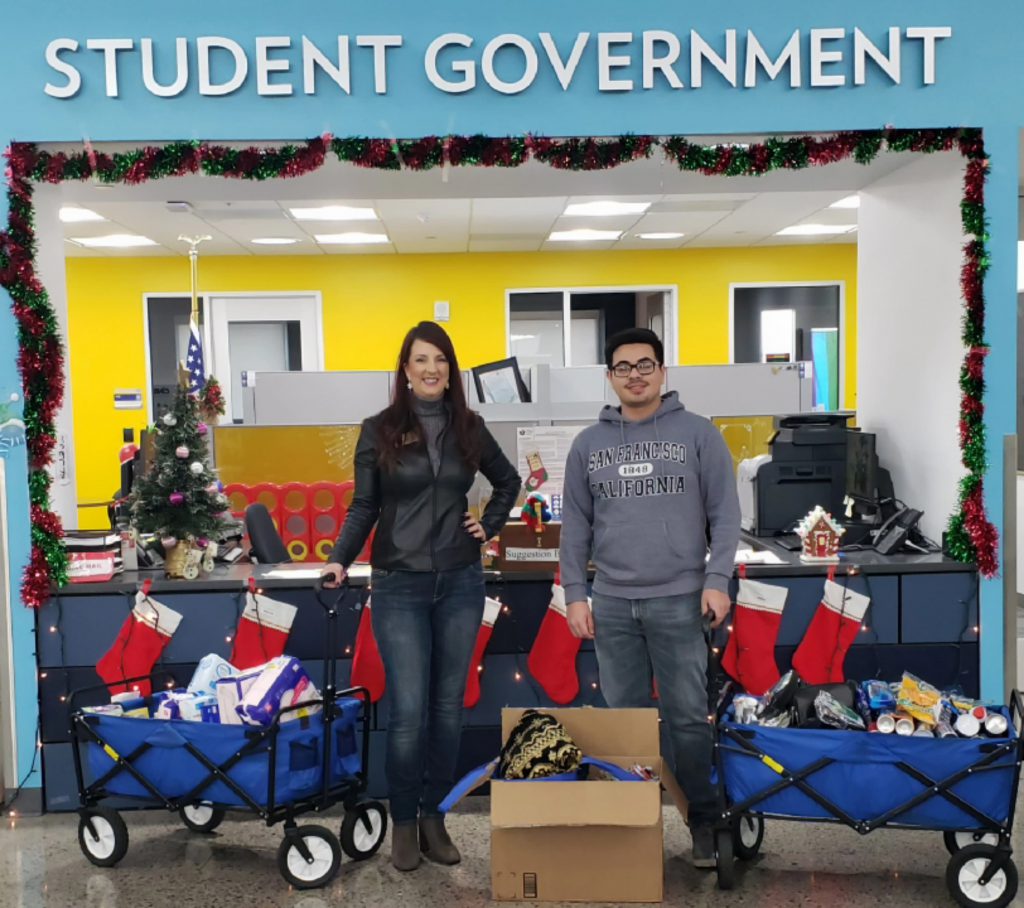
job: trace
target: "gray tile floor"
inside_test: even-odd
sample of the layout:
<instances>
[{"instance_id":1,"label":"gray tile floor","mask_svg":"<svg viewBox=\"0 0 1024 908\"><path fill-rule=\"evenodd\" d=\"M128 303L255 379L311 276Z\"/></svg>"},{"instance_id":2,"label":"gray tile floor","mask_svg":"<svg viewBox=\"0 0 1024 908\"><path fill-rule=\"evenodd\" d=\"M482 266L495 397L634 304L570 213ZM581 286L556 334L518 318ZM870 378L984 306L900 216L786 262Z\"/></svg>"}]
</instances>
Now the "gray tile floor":
<instances>
[{"instance_id":1,"label":"gray tile floor","mask_svg":"<svg viewBox=\"0 0 1024 908\"><path fill-rule=\"evenodd\" d=\"M77 843L77 816L62 814L6 821L0 827L0 904L5 908L237 908L318 908L340 905L362 908L444 905L451 908L489 905L489 838L486 798L473 798L449 820L453 836L464 852L464 862L454 869L425 864L413 873L400 874L389 865L386 843L379 856L360 864L345 862L331 887L313 892L291 892L275 866L281 831L249 820L228 820L211 836L195 836L164 812L125 812L130 838L129 853L115 869L96 869L83 858ZM845 828L820 824L769 822L761 857L741 870L736 890L727 894L716 889L714 873L694 870L685 858L690 838L676 811L665 807L666 880L664 904L726 908L733 906L825 906L829 908L953 906L943 880L947 858L939 833L880 830L864 838ZM333 812L316 820L336 828L341 813Z\"/></svg>"}]
</instances>

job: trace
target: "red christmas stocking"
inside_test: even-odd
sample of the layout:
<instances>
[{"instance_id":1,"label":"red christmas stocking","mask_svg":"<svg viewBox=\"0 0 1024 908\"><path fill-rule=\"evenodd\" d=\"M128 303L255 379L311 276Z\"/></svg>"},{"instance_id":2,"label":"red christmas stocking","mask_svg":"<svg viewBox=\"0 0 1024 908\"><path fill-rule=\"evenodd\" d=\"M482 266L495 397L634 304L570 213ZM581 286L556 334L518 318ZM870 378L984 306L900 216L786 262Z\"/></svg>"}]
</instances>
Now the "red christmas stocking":
<instances>
[{"instance_id":1,"label":"red christmas stocking","mask_svg":"<svg viewBox=\"0 0 1024 908\"><path fill-rule=\"evenodd\" d=\"M161 653L176 630L182 618L181 614L150 598L141 590L136 596L136 601L131 613L125 621L112 647L97 663L96 670L101 679L106 682L111 695L136 690L143 696L149 696L152 689L149 678L128 684L122 683L127 679L148 676Z\"/></svg>"},{"instance_id":2,"label":"red christmas stocking","mask_svg":"<svg viewBox=\"0 0 1024 908\"><path fill-rule=\"evenodd\" d=\"M722 668L749 693L759 697L781 678L775 660L774 649L788 592L786 588L746 579L743 571L740 577L735 609L732 618L732 631L722 658Z\"/></svg>"},{"instance_id":3,"label":"red christmas stocking","mask_svg":"<svg viewBox=\"0 0 1024 908\"><path fill-rule=\"evenodd\" d=\"M576 698L579 692L579 683L575 661L582 641L571 634L567 621L564 588L556 583L552 588L552 600L546 613L528 657L528 669L551 700L560 705L568 704Z\"/></svg>"},{"instance_id":4,"label":"red christmas stocking","mask_svg":"<svg viewBox=\"0 0 1024 908\"><path fill-rule=\"evenodd\" d=\"M799 647L793 657L793 667L806 684L818 684L843 682L845 678L843 667L846 655L861 628L870 600L868 596L847 589L833 580L834 572L832 568L826 581L823 597Z\"/></svg>"},{"instance_id":5,"label":"red christmas stocking","mask_svg":"<svg viewBox=\"0 0 1024 908\"><path fill-rule=\"evenodd\" d=\"M384 667L372 629L371 604L369 599L363 608L356 637L351 672L351 685L368 688L372 702L376 703L384 694L386 683Z\"/></svg>"},{"instance_id":6,"label":"red christmas stocking","mask_svg":"<svg viewBox=\"0 0 1024 908\"><path fill-rule=\"evenodd\" d=\"M283 654L297 609L293 605L248 592L246 606L237 626L231 655L229 661L236 668L242 670L263 664Z\"/></svg>"},{"instance_id":7,"label":"red christmas stocking","mask_svg":"<svg viewBox=\"0 0 1024 908\"><path fill-rule=\"evenodd\" d=\"M535 491L541 487L547 480L549 475L538 452L532 452L526 455L527 465L529 473L524 485L526 491L531 492Z\"/></svg>"},{"instance_id":8,"label":"red christmas stocking","mask_svg":"<svg viewBox=\"0 0 1024 908\"><path fill-rule=\"evenodd\" d=\"M487 597L485 601L484 615L479 629L467 678L467 682L464 697L464 707L471 708L476 706L480 698L480 676L483 670L483 656L492 634L494 624L501 610L501 603L494 599Z\"/></svg>"}]
</instances>

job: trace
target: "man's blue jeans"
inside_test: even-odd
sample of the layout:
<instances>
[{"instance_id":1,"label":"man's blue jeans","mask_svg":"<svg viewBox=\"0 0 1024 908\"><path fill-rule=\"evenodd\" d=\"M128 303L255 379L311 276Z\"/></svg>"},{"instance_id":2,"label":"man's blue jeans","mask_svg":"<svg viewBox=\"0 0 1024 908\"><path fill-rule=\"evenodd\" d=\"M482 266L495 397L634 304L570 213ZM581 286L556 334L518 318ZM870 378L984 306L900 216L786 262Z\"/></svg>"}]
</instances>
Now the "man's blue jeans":
<instances>
[{"instance_id":1,"label":"man's blue jeans","mask_svg":"<svg viewBox=\"0 0 1024 908\"><path fill-rule=\"evenodd\" d=\"M592 598L595 638L601 686L606 702L613 708L651 707L652 677L657 683L659 707L671 749L667 759L689 802L689 820L691 827L712 823L717 812L717 798L711 779L713 748L712 731L708 721L707 650L701 622L701 592L678 596L631 600L594 594Z\"/></svg>"},{"instance_id":2,"label":"man's blue jeans","mask_svg":"<svg viewBox=\"0 0 1024 908\"><path fill-rule=\"evenodd\" d=\"M384 666L389 707L386 765L391 817L395 823L414 821L418 815L436 814L438 805L453 785L462 727L464 693L469 667L483 614L485 591L481 564L476 562L464 568L440 572L372 571L372 625Z\"/></svg>"}]
</instances>

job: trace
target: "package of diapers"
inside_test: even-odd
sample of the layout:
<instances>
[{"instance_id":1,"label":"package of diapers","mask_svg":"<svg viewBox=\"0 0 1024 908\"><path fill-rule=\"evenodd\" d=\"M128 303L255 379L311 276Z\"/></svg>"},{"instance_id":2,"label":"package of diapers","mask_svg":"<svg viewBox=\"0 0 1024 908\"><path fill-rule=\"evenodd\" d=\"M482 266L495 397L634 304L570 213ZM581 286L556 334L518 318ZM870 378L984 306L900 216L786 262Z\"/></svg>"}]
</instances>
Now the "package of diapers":
<instances>
[{"instance_id":1,"label":"package of diapers","mask_svg":"<svg viewBox=\"0 0 1024 908\"><path fill-rule=\"evenodd\" d=\"M216 696L216 689L215 684L218 679L230 677L237 674L235 667L218 655L211 653L203 658L199 663L188 686L188 691L194 694Z\"/></svg>"},{"instance_id":2,"label":"package of diapers","mask_svg":"<svg viewBox=\"0 0 1024 908\"><path fill-rule=\"evenodd\" d=\"M246 691L236 709L243 722L247 724L266 726L271 724L280 711L289 707L319 699L320 695L297 658L282 655L263 666L258 678ZM306 717L320 711L318 704L307 709L293 710L282 717L282 722L292 721Z\"/></svg>"},{"instance_id":3,"label":"package of diapers","mask_svg":"<svg viewBox=\"0 0 1024 908\"><path fill-rule=\"evenodd\" d=\"M215 692L219 709L220 724L243 724L237 709L251 686L255 683L262 673L262 666L230 676L216 679L214 683Z\"/></svg>"}]
</instances>

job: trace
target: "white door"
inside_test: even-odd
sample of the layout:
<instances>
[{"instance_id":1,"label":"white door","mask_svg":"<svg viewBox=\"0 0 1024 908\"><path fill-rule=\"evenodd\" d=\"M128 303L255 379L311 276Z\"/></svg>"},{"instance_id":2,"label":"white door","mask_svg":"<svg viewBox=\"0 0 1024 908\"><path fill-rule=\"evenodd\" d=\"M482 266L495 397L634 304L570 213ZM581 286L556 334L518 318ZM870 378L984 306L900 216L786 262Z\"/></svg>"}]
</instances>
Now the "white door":
<instances>
[{"instance_id":1,"label":"white door","mask_svg":"<svg viewBox=\"0 0 1024 908\"><path fill-rule=\"evenodd\" d=\"M209 299L209 334L213 361L206 366L218 379L224 392L227 418L237 422L242 420L241 375L242 371L322 371L324 367L320 294L316 293L300 294L210 294Z\"/></svg>"},{"instance_id":2,"label":"white door","mask_svg":"<svg viewBox=\"0 0 1024 908\"><path fill-rule=\"evenodd\" d=\"M676 343L672 323L672 313L667 293L663 291L637 292L637 316L636 323L638 327L645 327L653 331L662 339L665 352L665 364L672 364L676 362Z\"/></svg>"}]
</instances>

